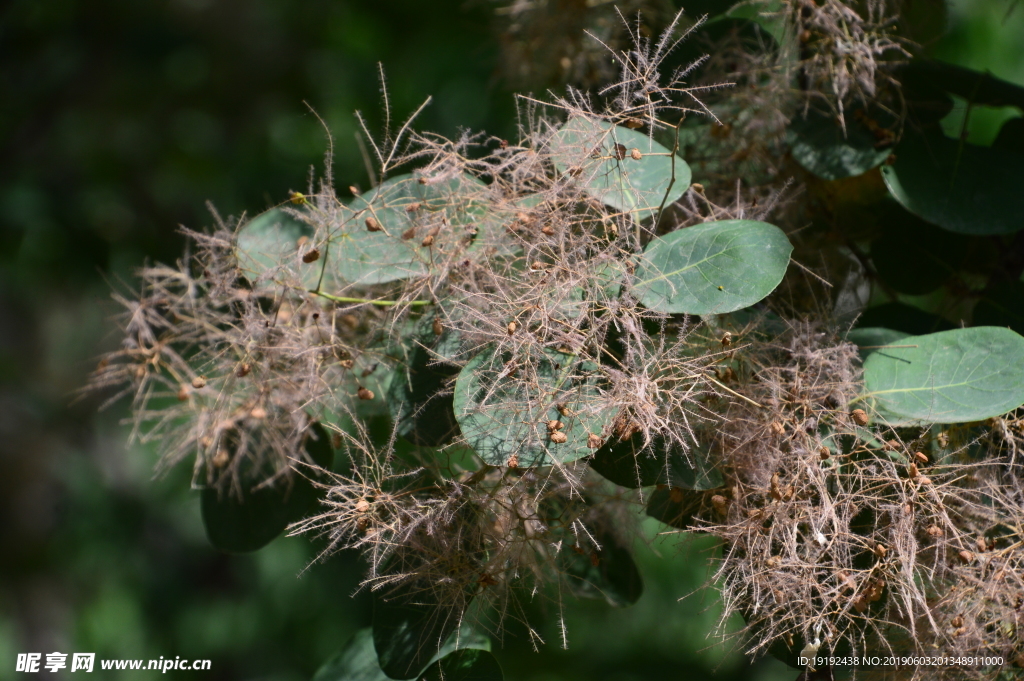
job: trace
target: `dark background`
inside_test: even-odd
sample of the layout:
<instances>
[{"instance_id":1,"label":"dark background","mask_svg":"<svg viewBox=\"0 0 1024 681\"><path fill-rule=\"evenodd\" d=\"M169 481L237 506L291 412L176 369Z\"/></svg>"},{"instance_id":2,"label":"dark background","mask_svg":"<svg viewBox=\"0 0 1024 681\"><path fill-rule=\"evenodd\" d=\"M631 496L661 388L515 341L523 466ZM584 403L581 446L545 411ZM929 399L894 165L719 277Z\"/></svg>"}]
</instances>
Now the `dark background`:
<instances>
[{"instance_id":1,"label":"dark background","mask_svg":"<svg viewBox=\"0 0 1024 681\"><path fill-rule=\"evenodd\" d=\"M355 109L362 111L376 134L382 122L377 62L384 64L394 119L402 119L432 94L417 128L452 136L463 126L513 137L516 109L502 59L500 3L483 0L306 0L15 0L0 8L0 679L13 678L17 652L94 652L102 658L210 658L212 672L189 672L190 678L303 680L370 619L366 595L352 596L363 570L356 556L339 556L303 571L317 550L304 538L282 538L252 556L225 556L207 545L186 469L153 479L154 450L127 444L124 403L98 413L98 398L74 399L99 354L118 342L110 288L131 285L131 271L147 260L175 261L185 248L177 227L210 225L207 200L224 216L260 212L308 185L311 167L321 171L328 137L312 108L333 134L336 186L370 185L356 139ZM621 612L590 602L569 607L569 652L559 650L553 611L544 633L550 644L538 655L512 630L498 654L509 679L792 679L797 675L771 660L750 667L732 646L712 646L718 607L711 591L689 595L707 578L709 546L671 536L639 549L648 589L638 605ZM950 29L932 54L1024 84L1024 8L1009 0L958 0L950 11ZM970 119L977 142L1002 119L996 110Z\"/></svg>"}]
</instances>

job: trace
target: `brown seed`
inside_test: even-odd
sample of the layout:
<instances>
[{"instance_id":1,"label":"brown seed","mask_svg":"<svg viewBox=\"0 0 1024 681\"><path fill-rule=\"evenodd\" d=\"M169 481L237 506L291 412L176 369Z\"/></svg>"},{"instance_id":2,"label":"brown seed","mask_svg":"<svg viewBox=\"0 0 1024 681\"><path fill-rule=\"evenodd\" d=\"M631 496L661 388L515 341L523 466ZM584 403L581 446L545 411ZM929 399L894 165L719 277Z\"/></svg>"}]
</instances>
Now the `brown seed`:
<instances>
[{"instance_id":1,"label":"brown seed","mask_svg":"<svg viewBox=\"0 0 1024 681\"><path fill-rule=\"evenodd\" d=\"M781 423L777 421L773 421L769 427L772 433L778 436L782 436L785 432L785 428Z\"/></svg>"},{"instance_id":2,"label":"brown seed","mask_svg":"<svg viewBox=\"0 0 1024 681\"><path fill-rule=\"evenodd\" d=\"M198 376L193 378L191 382L193 388L198 389L204 388L207 384L207 379L203 376Z\"/></svg>"},{"instance_id":3,"label":"brown seed","mask_svg":"<svg viewBox=\"0 0 1024 681\"><path fill-rule=\"evenodd\" d=\"M634 118L628 118L623 124L628 128L634 130L641 128L643 126L643 122L641 120Z\"/></svg>"},{"instance_id":4,"label":"brown seed","mask_svg":"<svg viewBox=\"0 0 1024 681\"><path fill-rule=\"evenodd\" d=\"M765 565L770 569L774 568L781 564L782 560L780 556L776 555L772 555L766 560Z\"/></svg>"},{"instance_id":5,"label":"brown seed","mask_svg":"<svg viewBox=\"0 0 1024 681\"><path fill-rule=\"evenodd\" d=\"M513 453L507 461L507 466L510 468L518 468L519 462L517 454Z\"/></svg>"},{"instance_id":6,"label":"brown seed","mask_svg":"<svg viewBox=\"0 0 1024 681\"><path fill-rule=\"evenodd\" d=\"M899 449L899 443L895 440L889 440L883 443L883 451L895 451Z\"/></svg>"},{"instance_id":7,"label":"brown seed","mask_svg":"<svg viewBox=\"0 0 1024 681\"><path fill-rule=\"evenodd\" d=\"M623 144L617 143L614 150L614 154L617 160L622 160L626 157L627 151L626 147Z\"/></svg>"},{"instance_id":8,"label":"brown seed","mask_svg":"<svg viewBox=\"0 0 1024 681\"><path fill-rule=\"evenodd\" d=\"M534 261L531 265L531 269L537 270L541 270L546 268L546 266L543 262L539 261Z\"/></svg>"},{"instance_id":9,"label":"brown seed","mask_svg":"<svg viewBox=\"0 0 1024 681\"><path fill-rule=\"evenodd\" d=\"M247 363L241 363L236 371L236 376L240 378L247 376L251 370L251 365Z\"/></svg>"},{"instance_id":10,"label":"brown seed","mask_svg":"<svg viewBox=\"0 0 1024 681\"><path fill-rule=\"evenodd\" d=\"M359 513L365 513L369 511L371 507L370 503L364 498L360 498L355 505L355 510Z\"/></svg>"},{"instance_id":11,"label":"brown seed","mask_svg":"<svg viewBox=\"0 0 1024 681\"><path fill-rule=\"evenodd\" d=\"M918 482L923 485L929 485L933 482L932 481L929 477L925 476L921 476L918 478Z\"/></svg>"},{"instance_id":12,"label":"brown seed","mask_svg":"<svg viewBox=\"0 0 1024 681\"><path fill-rule=\"evenodd\" d=\"M918 463L925 464L929 462L928 456L921 452L915 452L914 457Z\"/></svg>"},{"instance_id":13,"label":"brown seed","mask_svg":"<svg viewBox=\"0 0 1024 681\"><path fill-rule=\"evenodd\" d=\"M433 245L435 237L429 234L422 240L421 245L423 247L429 247Z\"/></svg>"},{"instance_id":14,"label":"brown seed","mask_svg":"<svg viewBox=\"0 0 1024 681\"><path fill-rule=\"evenodd\" d=\"M860 409L856 409L851 412L851 416L853 420L857 425L864 426L868 425L869 421L868 415L864 410Z\"/></svg>"},{"instance_id":15,"label":"brown seed","mask_svg":"<svg viewBox=\"0 0 1024 681\"><path fill-rule=\"evenodd\" d=\"M370 390L364 387L359 387L357 391L357 395L359 399L364 400L370 400L374 399L374 393Z\"/></svg>"},{"instance_id":16,"label":"brown seed","mask_svg":"<svg viewBox=\"0 0 1024 681\"><path fill-rule=\"evenodd\" d=\"M181 386L177 394L177 399L182 402L187 401L190 393L189 388L185 386Z\"/></svg>"},{"instance_id":17,"label":"brown seed","mask_svg":"<svg viewBox=\"0 0 1024 681\"><path fill-rule=\"evenodd\" d=\"M377 232L382 231L383 228L380 222L373 216L368 216L365 221L366 230L372 232Z\"/></svg>"},{"instance_id":18,"label":"brown seed","mask_svg":"<svg viewBox=\"0 0 1024 681\"><path fill-rule=\"evenodd\" d=\"M435 335L441 335L443 331L443 327L441 322L439 318L435 317L432 323L432 330Z\"/></svg>"},{"instance_id":19,"label":"brown seed","mask_svg":"<svg viewBox=\"0 0 1024 681\"><path fill-rule=\"evenodd\" d=\"M318 260L320 256L320 252L317 248L313 248L304 254L302 258L303 263L309 264L314 262Z\"/></svg>"},{"instance_id":20,"label":"brown seed","mask_svg":"<svg viewBox=\"0 0 1024 681\"><path fill-rule=\"evenodd\" d=\"M702 184L698 183L694 183L690 186L695 192L703 194L704 192L704 187Z\"/></svg>"},{"instance_id":21,"label":"brown seed","mask_svg":"<svg viewBox=\"0 0 1024 681\"><path fill-rule=\"evenodd\" d=\"M821 460L825 460L829 458L831 453L829 449L823 445L823 446L819 447L818 452L819 456Z\"/></svg>"},{"instance_id":22,"label":"brown seed","mask_svg":"<svg viewBox=\"0 0 1024 681\"><path fill-rule=\"evenodd\" d=\"M633 148L630 152L630 157L634 160L641 160L643 157L643 155L638 148Z\"/></svg>"},{"instance_id":23,"label":"brown seed","mask_svg":"<svg viewBox=\"0 0 1024 681\"><path fill-rule=\"evenodd\" d=\"M405 206L405 211L410 213L417 211L421 208L422 204L418 202L414 202Z\"/></svg>"},{"instance_id":24,"label":"brown seed","mask_svg":"<svg viewBox=\"0 0 1024 681\"><path fill-rule=\"evenodd\" d=\"M402 233L401 239L406 240L410 240L415 237L416 231L416 226L412 226Z\"/></svg>"},{"instance_id":25,"label":"brown seed","mask_svg":"<svg viewBox=\"0 0 1024 681\"><path fill-rule=\"evenodd\" d=\"M931 536L937 538L944 536L944 530L936 525L933 524L926 529L926 533Z\"/></svg>"},{"instance_id":26,"label":"brown seed","mask_svg":"<svg viewBox=\"0 0 1024 681\"><path fill-rule=\"evenodd\" d=\"M349 190L353 195L354 196L358 196L360 193L358 186L352 185L350 187L349 185Z\"/></svg>"},{"instance_id":27,"label":"brown seed","mask_svg":"<svg viewBox=\"0 0 1024 681\"><path fill-rule=\"evenodd\" d=\"M980 552L984 552L988 550L989 546L986 538L982 536L976 540L976 546Z\"/></svg>"},{"instance_id":28,"label":"brown seed","mask_svg":"<svg viewBox=\"0 0 1024 681\"><path fill-rule=\"evenodd\" d=\"M546 426L549 432L555 432L563 429L564 423L558 420L550 420L546 422Z\"/></svg>"},{"instance_id":29,"label":"brown seed","mask_svg":"<svg viewBox=\"0 0 1024 681\"><path fill-rule=\"evenodd\" d=\"M593 433L589 433L587 440L587 445L589 448L596 449L600 448L603 444L603 441L601 437Z\"/></svg>"},{"instance_id":30,"label":"brown seed","mask_svg":"<svg viewBox=\"0 0 1024 681\"><path fill-rule=\"evenodd\" d=\"M564 443L567 441L567 437L565 433L558 431L550 433L549 437L552 442L558 444Z\"/></svg>"},{"instance_id":31,"label":"brown seed","mask_svg":"<svg viewBox=\"0 0 1024 681\"><path fill-rule=\"evenodd\" d=\"M966 563L972 563L975 559L975 554L969 551L965 550L960 550L958 554L962 561Z\"/></svg>"},{"instance_id":32,"label":"brown seed","mask_svg":"<svg viewBox=\"0 0 1024 681\"><path fill-rule=\"evenodd\" d=\"M777 471L772 476L770 482L770 495L776 500L781 500L783 495L781 491L779 482L780 477Z\"/></svg>"},{"instance_id":33,"label":"brown seed","mask_svg":"<svg viewBox=\"0 0 1024 681\"><path fill-rule=\"evenodd\" d=\"M220 447L212 459L211 463L217 468L222 468L227 465L230 459L230 455L227 449Z\"/></svg>"},{"instance_id":34,"label":"brown seed","mask_svg":"<svg viewBox=\"0 0 1024 681\"><path fill-rule=\"evenodd\" d=\"M516 332L517 328L517 323L514 321L510 321L507 326L507 331L508 335L512 335Z\"/></svg>"},{"instance_id":35,"label":"brown seed","mask_svg":"<svg viewBox=\"0 0 1024 681\"><path fill-rule=\"evenodd\" d=\"M950 624L953 628L958 628L963 627L964 623L963 616L957 615L951 619Z\"/></svg>"},{"instance_id":36,"label":"brown seed","mask_svg":"<svg viewBox=\"0 0 1024 681\"><path fill-rule=\"evenodd\" d=\"M306 244L309 240L308 236L303 235L298 238L296 242L296 247L300 248Z\"/></svg>"},{"instance_id":37,"label":"brown seed","mask_svg":"<svg viewBox=\"0 0 1024 681\"><path fill-rule=\"evenodd\" d=\"M542 226L541 232L546 236L550 236L554 235L555 231L553 227L549 224Z\"/></svg>"},{"instance_id":38,"label":"brown seed","mask_svg":"<svg viewBox=\"0 0 1024 681\"><path fill-rule=\"evenodd\" d=\"M875 545L874 550L874 554L880 558L884 558L888 550L883 544L879 543Z\"/></svg>"},{"instance_id":39,"label":"brown seed","mask_svg":"<svg viewBox=\"0 0 1024 681\"><path fill-rule=\"evenodd\" d=\"M257 406L250 411L250 416L255 419L263 419L267 417L267 413L266 409L260 406Z\"/></svg>"},{"instance_id":40,"label":"brown seed","mask_svg":"<svg viewBox=\"0 0 1024 681\"><path fill-rule=\"evenodd\" d=\"M725 516L727 513L728 501L724 496L715 494L711 498L711 503L717 513L721 516Z\"/></svg>"},{"instance_id":41,"label":"brown seed","mask_svg":"<svg viewBox=\"0 0 1024 681\"><path fill-rule=\"evenodd\" d=\"M919 476L919 472L916 463L910 463L908 467L908 474L911 479L917 478Z\"/></svg>"}]
</instances>

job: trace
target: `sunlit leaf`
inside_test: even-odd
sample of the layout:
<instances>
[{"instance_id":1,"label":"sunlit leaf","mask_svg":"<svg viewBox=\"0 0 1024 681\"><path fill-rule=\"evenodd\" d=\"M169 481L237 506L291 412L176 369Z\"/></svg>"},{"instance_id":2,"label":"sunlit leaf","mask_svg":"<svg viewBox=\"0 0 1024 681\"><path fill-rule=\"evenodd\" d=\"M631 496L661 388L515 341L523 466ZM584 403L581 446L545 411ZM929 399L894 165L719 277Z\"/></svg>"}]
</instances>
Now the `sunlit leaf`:
<instances>
[{"instance_id":1,"label":"sunlit leaf","mask_svg":"<svg viewBox=\"0 0 1024 681\"><path fill-rule=\"evenodd\" d=\"M639 220L654 214L663 203L668 205L679 199L690 185L690 167L670 150L637 131L581 116L574 116L567 121L551 139L551 151L556 167L560 173L575 178L593 198L622 211L630 212ZM632 158L634 149L641 158Z\"/></svg>"},{"instance_id":2,"label":"sunlit leaf","mask_svg":"<svg viewBox=\"0 0 1024 681\"><path fill-rule=\"evenodd\" d=\"M899 345L913 346L875 351L864 363L865 395L874 400L879 408L898 417L938 423L957 423L981 420L1008 412L1024 403L1024 337L1006 328L992 327L975 327L902 338Z\"/></svg>"},{"instance_id":3,"label":"sunlit leaf","mask_svg":"<svg viewBox=\"0 0 1024 681\"><path fill-rule=\"evenodd\" d=\"M653 240L646 248L633 285L643 304L650 309L665 313L709 314L730 312L756 303L773 291L781 281L788 265L792 246L781 229L767 223L744 220L729 220L702 224L678 230Z\"/></svg>"},{"instance_id":4,"label":"sunlit leaf","mask_svg":"<svg viewBox=\"0 0 1024 681\"><path fill-rule=\"evenodd\" d=\"M603 429L614 414L600 393L601 378L596 365L578 359L575 355L549 350L538 357L524 358L488 347L470 360L460 373L455 386L454 409L466 441L487 463L500 466L509 465L510 458L519 468L571 461L593 453L595 441L591 436L602 438ZM559 435L553 435L545 425L550 421L560 421Z\"/></svg>"}]
</instances>

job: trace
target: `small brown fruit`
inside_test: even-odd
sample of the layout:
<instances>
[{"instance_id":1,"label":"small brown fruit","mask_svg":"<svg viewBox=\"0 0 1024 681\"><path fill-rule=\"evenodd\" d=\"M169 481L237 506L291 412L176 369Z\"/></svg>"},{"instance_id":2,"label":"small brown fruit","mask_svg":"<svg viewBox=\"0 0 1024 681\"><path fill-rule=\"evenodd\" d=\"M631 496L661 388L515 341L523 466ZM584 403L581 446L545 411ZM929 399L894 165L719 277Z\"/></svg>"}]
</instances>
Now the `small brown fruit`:
<instances>
[{"instance_id":1,"label":"small brown fruit","mask_svg":"<svg viewBox=\"0 0 1024 681\"><path fill-rule=\"evenodd\" d=\"M615 146L614 153L616 160L623 160L626 156L627 151L626 146L618 142Z\"/></svg>"},{"instance_id":2,"label":"small brown fruit","mask_svg":"<svg viewBox=\"0 0 1024 681\"><path fill-rule=\"evenodd\" d=\"M879 543L875 545L874 550L875 555L880 558L884 558L888 551L886 547L883 544Z\"/></svg>"},{"instance_id":3,"label":"small brown fruit","mask_svg":"<svg viewBox=\"0 0 1024 681\"><path fill-rule=\"evenodd\" d=\"M961 550L958 554L961 559L964 563L972 563L975 559L975 553L965 550Z\"/></svg>"},{"instance_id":4,"label":"small brown fruit","mask_svg":"<svg viewBox=\"0 0 1024 681\"><path fill-rule=\"evenodd\" d=\"M220 447L212 459L211 463L217 468L224 468L230 460L230 455L227 449Z\"/></svg>"},{"instance_id":5,"label":"small brown fruit","mask_svg":"<svg viewBox=\"0 0 1024 681\"><path fill-rule=\"evenodd\" d=\"M633 148L630 152L630 157L634 160L641 160L643 157L643 155L638 148Z\"/></svg>"},{"instance_id":6,"label":"small brown fruit","mask_svg":"<svg viewBox=\"0 0 1024 681\"><path fill-rule=\"evenodd\" d=\"M603 441L601 437L593 433L589 433L587 440L587 445L589 448L596 449L600 448L603 444Z\"/></svg>"},{"instance_id":7,"label":"small brown fruit","mask_svg":"<svg viewBox=\"0 0 1024 681\"><path fill-rule=\"evenodd\" d=\"M549 434L550 441L556 444L561 444L567 442L567 437L565 433L558 431L556 431Z\"/></svg>"},{"instance_id":8,"label":"small brown fruit","mask_svg":"<svg viewBox=\"0 0 1024 681\"><path fill-rule=\"evenodd\" d=\"M563 429L564 425L562 421L556 420L550 420L546 422L546 426L549 432L555 432Z\"/></svg>"},{"instance_id":9,"label":"small brown fruit","mask_svg":"<svg viewBox=\"0 0 1024 681\"><path fill-rule=\"evenodd\" d=\"M313 248L304 254L302 258L303 263L308 264L312 263L318 260L320 256L320 252L317 248Z\"/></svg>"},{"instance_id":10,"label":"small brown fruit","mask_svg":"<svg viewBox=\"0 0 1024 681\"><path fill-rule=\"evenodd\" d=\"M519 464L518 455L513 453L507 461L507 466L510 468L518 468Z\"/></svg>"},{"instance_id":11,"label":"small brown fruit","mask_svg":"<svg viewBox=\"0 0 1024 681\"><path fill-rule=\"evenodd\" d=\"M510 321L507 326L507 331L508 335L514 335L518 327L516 321Z\"/></svg>"},{"instance_id":12,"label":"small brown fruit","mask_svg":"<svg viewBox=\"0 0 1024 681\"><path fill-rule=\"evenodd\" d=\"M365 513L369 511L371 507L370 503L364 498L360 498L355 505L355 510L359 513Z\"/></svg>"},{"instance_id":13,"label":"small brown fruit","mask_svg":"<svg viewBox=\"0 0 1024 681\"><path fill-rule=\"evenodd\" d=\"M829 458L831 453L829 449L823 445L818 449L818 453L821 460L825 460Z\"/></svg>"},{"instance_id":14,"label":"small brown fruit","mask_svg":"<svg viewBox=\"0 0 1024 681\"><path fill-rule=\"evenodd\" d=\"M851 416L853 420L856 424L860 426L864 426L868 425L869 421L868 415L864 410L860 409L856 409L851 412Z\"/></svg>"},{"instance_id":15,"label":"small brown fruit","mask_svg":"<svg viewBox=\"0 0 1024 681\"><path fill-rule=\"evenodd\" d=\"M951 619L950 624L953 628L959 628L964 626L964 620L962 616L958 615Z\"/></svg>"},{"instance_id":16,"label":"small brown fruit","mask_svg":"<svg viewBox=\"0 0 1024 681\"><path fill-rule=\"evenodd\" d=\"M251 370L251 365L247 363L241 363L236 371L236 376L240 378L247 376Z\"/></svg>"},{"instance_id":17,"label":"small brown fruit","mask_svg":"<svg viewBox=\"0 0 1024 681\"><path fill-rule=\"evenodd\" d=\"M916 463L910 463L908 467L908 474L911 479L917 478L919 476L919 472Z\"/></svg>"},{"instance_id":18,"label":"small brown fruit","mask_svg":"<svg viewBox=\"0 0 1024 681\"><path fill-rule=\"evenodd\" d=\"M266 409L260 406L257 406L250 411L250 417L257 419L263 419L267 417L267 413Z\"/></svg>"},{"instance_id":19,"label":"small brown fruit","mask_svg":"<svg viewBox=\"0 0 1024 681\"><path fill-rule=\"evenodd\" d=\"M364 387L359 387L357 391L357 395L359 399L364 400L370 400L374 399L374 393L370 390Z\"/></svg>"},{"instance_id":20,"label":"small brown fruit","mask_svg":"<svg viewBox=\"0 0 1024 681\"><path fill-rule=\"evenodd\" d=\"M177 399L182 402L187 401L190 393L189 388L185 386L181 386L177 394Z\"/></svg>"},{"instance_id":21,"label":"small brown fruit","mask_svg":"<svg viewBox=\"0 0 1024 681\"><path fill-rule=\"evenodd\" d=\"M715 494L711 498L711 502L717 514L724 517L727 513L728 501L724 496Z\"/></svg>"},{"instance_id":22,"label":"small brown fruit","mask_svg":"<svg viewBox=\"0 0 1024 681\"><path fill-rule=\"evenodd\" d=\"M435 335L441 335L444 329L442 324L439 318L435 317L432 322L432 330Z\"/></svg>"},{"instance_id":23,"label":"small brown fruit","mask_svg":"<svg viewBox=\"0 0 1024 681\"><path fill-rule=\"evenodd\" d=\"M549 236L554 235L555 231L553 227L549 224L547 224L542 227L541 231L544 235Z\"/></svg>"},{"instance_id":24,"label":"small brown fruit","mask_svg":"<svg viewBox=\"0 0 1024 681\"><path fill-rule=\"evenodd\" d=\"M374 232L378 232L383 230L382 225L374 216L370 216L365 219L365 224L367 231Z\"/></svg>"},{"instance_id":25,"label":"small brown fruit","mask_svg":"<svg viewBox=\"0 0 1024 681\"><path fill-rule=\"evenodd\" d=\"M433 245L435 238L433 235L428 234L421 242L421 246L425 248Z\"/></svg>"},{"instance_id":26,"label":"small brown fruit","mask_svg":"<svg viewBox=\"0 0 1024 681\"><path fill-rule=\"evenodd\" d=\"M944 530L940 527L933 524L926 529L926 533L931 536L935 538L939 538L944 536Z\"/></svg>"},{"instance_id":27,"label":"small brown fruit","mask_svg":"<svg viewBox=\"0 0 1024 681\"><path fill-rule=\"evenodd\" d=\"M207 379L203 376L198 376L193 378L191 383L193 388L198 389L204 388L207 384Z\"/></svg>"},{"instance_id":28,"label":"small brown fruit","mask_svg":"<svg viewBox=\"0 0 1024 681\"><path fill-rule=\"evenodd\" d=\"M927 464L929 460L927 456L921 452L915 452L914 457L918 463L923 464Z\"/></svg>"},{"instance_id":29,"label":"small brown fruit","mask_svg":"<svg viewBox=\"0 0 1024 681\"><path fill-rule=\"evenodd\" d=\"M771 431L774 435L780 436L785 433L785 428L781 423L777 421L773 421L769 427Z\"/></svg>"},{"instance_id":30,"label":"small brown fruit","mask_svg":"<svg viewBox=\"0 0 1024 681\"><path fill-rule=\"evenodd\" d=\"M416 226L412 226L402 233L401 239L406 240L410 240L414 238L416 234Z\"/></svg>"},{"instance_id":31,"label":"small brown fruit","mask_svg":"<svg viewBox=\"0 0 1024 681\"><path fill-rule=\"evenodd\" d=\"M409 204L405 206L405 211L410 213L417 211L421 208L422 204L418 202L414 202Z\"/></svg>"}]
</instances>

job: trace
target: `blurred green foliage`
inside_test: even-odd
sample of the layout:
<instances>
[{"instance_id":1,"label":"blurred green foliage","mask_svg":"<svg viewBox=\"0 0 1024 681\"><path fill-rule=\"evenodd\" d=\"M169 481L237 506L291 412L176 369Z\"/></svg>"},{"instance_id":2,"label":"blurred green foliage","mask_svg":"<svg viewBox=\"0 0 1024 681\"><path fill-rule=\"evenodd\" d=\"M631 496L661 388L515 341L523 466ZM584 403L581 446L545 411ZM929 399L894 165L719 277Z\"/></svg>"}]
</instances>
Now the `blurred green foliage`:
<instances>
[{"instance_id":1,"label":"blurred green foliage","mask_svg":"<svg viewBox=\"0 0 1024 681\"><path fill-rule=\"evenodd\" d=\"M95 652L101 657L187 657L213 660L205 679L306 679L371 617L366 593L351 597L363 568L354 555L312 564L320 547L303 538L281 538L254 555L228 556L211 549L203 535L197 493L189 490L186 468L153 481L154 451L125 447L124 404L97 415L98 399L71 400L100 351L110 347L108 291L147 259L173 262L185 249L177 227L208 225L207 199L224 215L258 212L285 199L290 189L305 190L313 166L320 172L331 132L337 186L369 187L352 111L361 110L376 133L383 123L377 62L386 72L393 120L402 120L430 94L434 97L417 126L452 137L462 126L509 138L515 129L514 100L501 78L494 3L483 0L386 1L166 0L149 4L124 0L13 0L0 11L0 397L0 679L11 678L18 652ZM573 604L567 614L569 651L560 650L556 621L543 631L549 645L537 656L515 623L496 651L509 679L791 678L792 673L767 660L751 668L735 650L709 644L718 608L709 592L678 602L706 580L710 546L697 540L679 548L674 540L638 548L647 589L637 606L618 612L596 602ZM1024 6L1009 0L955 0L948 33L935 46L932 55L1024 85ZM1007 116L995 110L971 112L969 138L984 144ZM664 527L649 519L649 535Z\"/></svg>"}]
</instances>

